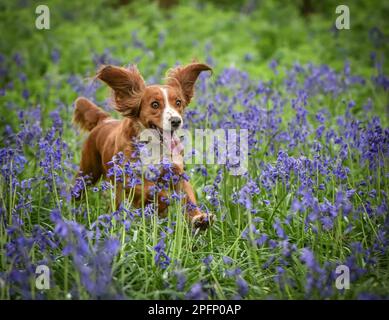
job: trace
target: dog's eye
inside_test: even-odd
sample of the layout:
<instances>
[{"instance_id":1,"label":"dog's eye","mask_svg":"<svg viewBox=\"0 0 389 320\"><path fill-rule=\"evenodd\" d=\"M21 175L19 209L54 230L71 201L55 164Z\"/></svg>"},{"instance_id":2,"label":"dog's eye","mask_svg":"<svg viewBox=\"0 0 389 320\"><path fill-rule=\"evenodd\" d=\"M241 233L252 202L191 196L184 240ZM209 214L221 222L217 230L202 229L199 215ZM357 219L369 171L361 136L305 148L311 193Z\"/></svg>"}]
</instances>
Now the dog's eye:
<instances>
[{"instance_id":1,"label":"dog's eye","mask_svg":"<svg viewBox=\"0 0 389 320\"><path fill-rule=\"evenodd\" d=\"M176 100L176 104L177 106L181 106L181 100L177 99L179 100Z\"/></svg>"},{"instance_id":2,"label":"dog's eye","mask_svg":"<svg viewBox=\"0 0 389 320\"><path fill-rule=\"evenodd\" d=\"M151 106L153 107L151 108L157 109L159 107L159 103L157 101L153 101L155 102L152 102Z\"/></svg>"}]
</instances>

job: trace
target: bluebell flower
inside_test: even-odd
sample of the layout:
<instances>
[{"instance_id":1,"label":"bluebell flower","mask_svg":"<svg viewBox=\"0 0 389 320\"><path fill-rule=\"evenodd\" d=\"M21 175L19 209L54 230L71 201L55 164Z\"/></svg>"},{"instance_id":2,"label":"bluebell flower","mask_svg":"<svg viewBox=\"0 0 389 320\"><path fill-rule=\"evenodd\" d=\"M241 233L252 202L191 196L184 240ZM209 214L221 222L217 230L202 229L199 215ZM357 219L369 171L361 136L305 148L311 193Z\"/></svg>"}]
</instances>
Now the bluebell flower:
<instances>
[{"instance_id":1,"label":"bluebell flower","mask_svg":"<svg viewBox=\"0 0 389 320\"><path fill-rule=\"evenodd\" d=\"M222 258L224 263L227 264L231 264L233 263L233 259L227 256L223 256Z\"/></svg>"},{"instance_id":2,"label":"bluebell flower","mask_svg":"<svg viewBox=\"0 0 389 320\"><path fill-rule=\"evenodd\" d=\"M166 254L165 250L166 246L165 242L166 234L163 232L161 232L161 238L158 243L154 248L155 254L154 260L156 265L160 267L161 269L165 269L170 263L171 261L170 257Z\"/></svg>"},{"instance_id":3,"label":"bluebell flower","mask_svg":"<svg viewBox=\"0 0 389 320\"><path fill-rule=\"evenodd\" d=\"M207 257L203 259L203 262L208 268L213 260L213 256L212 255L208 255Z\"/></svg>"},{"instance_id":4,"label":"bluebell flower","mask_svg":"<svg viewBox=\"0 0 389 320\"><path fill-rule=\"evenodd\" d=\"M203 287L201 283L197 283L193 285L187 293L186 292L185 298L191 300L206 300L208 299L208 295L203 289Z\"/></svg>"},{"instance_id":5,"label":"bluebell flower","mask_svg":"<svg viewBox=\"0 0 389 320\"><path fill-rule=\"evenodd\" d=\"M238 276L236 280L237 288L238 292L240 296L244 297L248 294L249 290L249 288L247 282L240 276Z\"/></svg>"}]
</instances>

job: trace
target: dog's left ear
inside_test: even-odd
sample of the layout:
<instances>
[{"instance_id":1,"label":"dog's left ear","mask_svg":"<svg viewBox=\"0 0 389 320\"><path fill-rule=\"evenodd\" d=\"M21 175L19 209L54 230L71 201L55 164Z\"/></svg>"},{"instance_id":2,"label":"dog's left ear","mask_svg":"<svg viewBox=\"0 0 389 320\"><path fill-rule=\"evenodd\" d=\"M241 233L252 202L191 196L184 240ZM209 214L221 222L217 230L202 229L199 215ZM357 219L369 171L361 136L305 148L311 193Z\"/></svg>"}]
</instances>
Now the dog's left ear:
<instances>
[{"instance_id":1,"label":"dog's left ear","mask_svg":"<svg viewBox=\"0 0 389 320\"><path fill-rule=\"evenodd\" d=\"M202 71L212 71L212 68L205 64L197 63L192 63L183 67L177 67L168 71L167 76L167 85L180 88L183 93L187 104L189 104L194 94L194 86L197 79L199 75Z\"/></svg>"},{"instance_id":2,"label":"dog's left ear","mask_svg":"<svg viewBox=\"0 0 389 320\"><path fill-rule=\"evenodd\" d=\"M102 67L97 73L96 77L107 84L112 88L115 105L114 108L125 116L132 117L138 116L142 95L145 89L145 83L141 75L136 66L131 66L126 68L108 65Z\"/></svg>"}]
</instances>

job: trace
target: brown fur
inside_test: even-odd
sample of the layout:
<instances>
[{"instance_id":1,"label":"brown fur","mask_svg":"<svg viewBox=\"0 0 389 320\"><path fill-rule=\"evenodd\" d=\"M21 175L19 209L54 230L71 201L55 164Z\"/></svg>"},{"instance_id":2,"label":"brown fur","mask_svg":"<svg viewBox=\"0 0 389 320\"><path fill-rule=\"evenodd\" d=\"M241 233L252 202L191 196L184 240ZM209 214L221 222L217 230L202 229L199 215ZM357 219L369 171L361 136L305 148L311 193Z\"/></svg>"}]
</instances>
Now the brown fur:
<instances>
[{"instance_id":1,"label":"brown fur","mask_svg":"<svg viewBox=\"0 0 389 320\"><path fill-rule=\"evenodd\" d=\"M105 119L110 118L110 115L99 108L89 100L83 97L79 97L75 102L75 109L74 113L73 122L80 126L80 128L86 131L90 131Z\"/></svg>"},{"instance_id":2,"label":"brown fur","mask_svg":"<svg viewBox=\"0 0 389 320\"><path fill-rule=\"evenodd\" d=\"M167 84L171 86L176 87L182 91L184 95L187 104L189 104L194 94L194 85L199 75L203 71L213 71L210 67L204 64L198 63L193 63L183 67L179 67L169 70L167 80Z\"/></svg>"},{"instance_id":3,"label":"brown fur","mask_svg":"<svg viewBox=\"0 0 389 320\"><path fill-rule=\"evenodd\" d=\"M113 90L113 96L115 104L115 109L125 116L131 116L136 117L138 114L138 109L145 87L144 81L141 75L135 66L131 66L130 68L125 68L109 66L105 66L100 69L96 77L109 85Z\"/></svg>"}]
</instances>

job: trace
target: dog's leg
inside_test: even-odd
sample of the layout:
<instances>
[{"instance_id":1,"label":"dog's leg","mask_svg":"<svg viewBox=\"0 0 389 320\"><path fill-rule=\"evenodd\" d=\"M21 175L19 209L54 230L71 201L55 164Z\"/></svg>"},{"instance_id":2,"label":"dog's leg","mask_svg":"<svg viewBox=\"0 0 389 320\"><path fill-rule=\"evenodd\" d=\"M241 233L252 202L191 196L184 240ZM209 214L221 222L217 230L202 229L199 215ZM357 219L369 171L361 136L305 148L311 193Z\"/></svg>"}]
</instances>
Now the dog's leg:
<instances>
[{"instance_id":1,"label":"dog's leg","mask_svg":"<svg viewBox=\"0 0 389 320\"><path fill-rule=\"evenodd\" d=\"M186 208L186 216L189 221L193 226L195 228L199 228L203 230L207 228L214 219L214 215L210 214L208 215L200 210L197 205L195 194L193 189L190 183L186 179L181 179L177 184L172 186L176 192L182 192L186 194L186 196L184 199L184 204ZM184 168L183 161L175 161L173 168L174 173L180 176L184 173Z\"/></svg>"},{"instance_id":2,"label":"dog's leg","mask_svg":"<svg viewBox=\"0 0 389 320\"><path fill-rule=\"evenodd\" d=\"M112 211L116 211L120 207L120 203L121 205L123 198L122 200L123 192L123 184L119 182L117 182L115 193L115 206L116 207L112 208ZM114 183L114 182L115 181L111 182Z\"/></svg>"},{"instance_id":3,"label":"dog's leg","mask_svg":"<svg viewBox=\"0 0 389 320\"><path fill-rule=\"evenodd\" d=\"M80 167L78 172L76 178L88 176L88 184L94 184L98 181L102 174L103 170L101 164L101 160L100 156L97 151L92 148L92 144L88 139L85 143L82 152ZM82 190L76 200L80 199L84 190Z\"/></svg>"},{"instance_id":4,"label":"dog's leg","mask_svg":"<svg viewBox=\"0 0 389 320\"><path fill-rule=\"evenodd\" d=\"M142 198L145 204L152 203L156 200L157 200L158 211L158 215L162 217L166 215L168 205L165 200L166 199L168 198L166 191L160 191L156 196L151 193L151 189L154 185L154 183L149 181L145 180L142 188L142 185L138 185L135 187L134 206L138 208L142 206Z\"/></svg>"},{"instance_id":5,"label":"dog's leg","mask_svg":"<svg viewBox=\"0 0 389 320\"><path fill-rule=\"evenodd\" d=\"M132 205L137 208L142 208L142 199L145 206L146 205L152 203L157 200L158 215L162 217L166 215L168 205L165 200L169 197L166 191L162 191L157 194L157 197L150 193L152 186L155 184L149 181L144 181L144 185L137 185L132 189L126 189L126 197L130 193L134 192L133 197ZM116 209L118 208L123 200L123 187L121 183L119 183L116 188L116 196L115 201Z\"/></svg>"},{"instance_id":6,"label":"dog's leg","mask_svg":"<svg viewBox=\"0 0 389 320\"><path fill-rule=\"evenodd\" d=\"M185 193L186 197L187 215L189 220L195 228L205 229L209 226L213 219L213 215L208 215L200 210L197 206L195 195L192 187L190 183L186 180L182 180L179 184L179 189Z\"/></svg>"}]
</instances>

